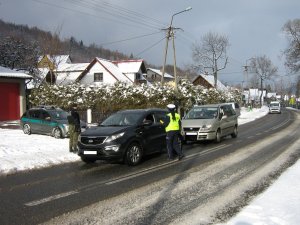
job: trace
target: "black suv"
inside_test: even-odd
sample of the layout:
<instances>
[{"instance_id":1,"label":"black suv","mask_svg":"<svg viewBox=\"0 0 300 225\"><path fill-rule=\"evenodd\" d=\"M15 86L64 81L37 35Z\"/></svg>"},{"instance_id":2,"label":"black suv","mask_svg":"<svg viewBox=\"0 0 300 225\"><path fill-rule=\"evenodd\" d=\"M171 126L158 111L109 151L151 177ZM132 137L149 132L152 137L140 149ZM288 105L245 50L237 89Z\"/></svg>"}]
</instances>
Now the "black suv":
<instances>
[{"instance_id":1,"label":"black suv","mask_svg":"<svg viewBox=\"0 0 300 225\"><path fill-rule=\"evenodd\" d=\"M69 133L67 117L69 114L65 111L61 109L54 106L40 106L38 107L32 108L26 111L22 116L20 120L20 124L22 129L25 134L29 134L34 133L51 135L57 138L68 137ZM86 124L81 120L81 127L84 128L86 127Z\"/></svg>"},{"instance_id":2,"label":"black suv","mask_svg":"<svg viewBox=\"0 0 300 225\"><path fill-rule=\"evenodd\" d=\"M165 148L166 138L165 128L160 122L167 114L167 110L157 109L138 109L134 110L126 110L117 112L111 115L98 126L89 128L81 134L78 140L78 146L79 150L78 154L84 162L89 163L94 162L97 160L107 160L112 161L121 160L125 162L129 165L136 165L141 162L143 156L156 152L160 152Z\"/></svg>"}]
</instances>

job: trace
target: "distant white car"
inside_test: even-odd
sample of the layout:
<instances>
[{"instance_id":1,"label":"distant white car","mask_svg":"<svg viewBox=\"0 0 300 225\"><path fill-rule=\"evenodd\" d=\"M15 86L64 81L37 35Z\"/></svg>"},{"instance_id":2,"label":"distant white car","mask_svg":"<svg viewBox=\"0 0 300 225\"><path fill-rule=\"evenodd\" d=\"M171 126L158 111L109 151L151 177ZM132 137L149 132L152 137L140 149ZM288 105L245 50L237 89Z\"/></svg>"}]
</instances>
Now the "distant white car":
<instances>
[{"instance_id":1,"label":"distant white car","mask_svg":"<svg viewBox=\"0 0 300 225\"><path fill-rule=\"evenodd\" d=\"M272 101L271 103L270 101L269 110L269 114L275 113L279 113L280 115L281 111L281 107L280 102L276 101Z\"/></svg>"}]
</instances>

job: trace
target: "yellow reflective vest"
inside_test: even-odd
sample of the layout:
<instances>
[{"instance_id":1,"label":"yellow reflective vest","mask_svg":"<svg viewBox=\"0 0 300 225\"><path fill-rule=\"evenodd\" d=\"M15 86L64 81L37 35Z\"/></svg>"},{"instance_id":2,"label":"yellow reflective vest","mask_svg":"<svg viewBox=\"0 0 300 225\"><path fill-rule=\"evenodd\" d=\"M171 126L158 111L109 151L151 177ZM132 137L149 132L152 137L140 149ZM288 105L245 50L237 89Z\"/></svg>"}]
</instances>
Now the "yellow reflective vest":
<instances>
[{"instance_id":1,"label":"yellow reflective vest","mask_svg":"<svg viewBox=\"0 0 300 225\"><path fill-rule=\"evenodd\" d=\"M165 129L166 132L171 131L175 131L180 130L179 122L180 118L179 114L175 113L175 120L172 119L172 114L170 113L166 115L170 118L170 121L168 125Z\"/></svg>"}]
</instances>

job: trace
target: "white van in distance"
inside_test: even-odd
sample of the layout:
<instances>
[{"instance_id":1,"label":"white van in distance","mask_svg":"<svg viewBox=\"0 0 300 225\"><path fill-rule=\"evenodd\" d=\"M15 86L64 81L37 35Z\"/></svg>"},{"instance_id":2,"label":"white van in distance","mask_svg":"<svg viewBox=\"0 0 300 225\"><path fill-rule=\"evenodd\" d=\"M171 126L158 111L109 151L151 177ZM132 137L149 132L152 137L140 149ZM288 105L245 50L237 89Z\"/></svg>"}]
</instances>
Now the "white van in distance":
<instances>
[{"instance_id":1,"label":"white van in distance","mask_svg":"<svg viewBox=\"0 0 300 225\"><path fill-rule=\"evenodd\" d=\"M281 111L281 106L279 101L271 101L269 107L269 114L275 113L279 113L280 115Z\"/></svg>"}]
</instances>

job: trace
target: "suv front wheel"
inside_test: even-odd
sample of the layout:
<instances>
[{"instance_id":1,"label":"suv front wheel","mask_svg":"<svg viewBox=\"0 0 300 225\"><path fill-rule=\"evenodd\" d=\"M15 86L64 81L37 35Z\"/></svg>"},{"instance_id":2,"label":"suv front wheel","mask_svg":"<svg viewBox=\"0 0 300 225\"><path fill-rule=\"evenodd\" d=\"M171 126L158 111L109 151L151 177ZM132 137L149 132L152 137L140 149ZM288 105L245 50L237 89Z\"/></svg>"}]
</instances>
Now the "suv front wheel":
<instances>
[{"instance_id":1,"label":"suv front wheel","mask_svg":"<svg viewBox=\"0 0 300 225\"><path fill-rule=\"evenodd\" d=\"M126 154L126 161L128 165L133 166L134 166L140 163L142 158L142 148L139 143L135 142L133 143L131 143L127 149Z\"/></svg>"}]
</instances>

